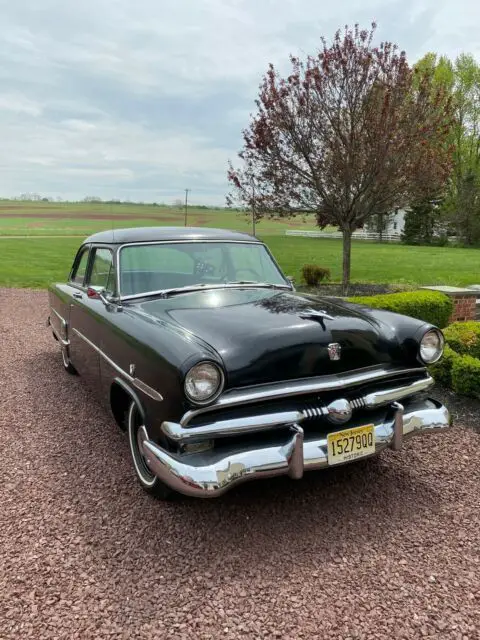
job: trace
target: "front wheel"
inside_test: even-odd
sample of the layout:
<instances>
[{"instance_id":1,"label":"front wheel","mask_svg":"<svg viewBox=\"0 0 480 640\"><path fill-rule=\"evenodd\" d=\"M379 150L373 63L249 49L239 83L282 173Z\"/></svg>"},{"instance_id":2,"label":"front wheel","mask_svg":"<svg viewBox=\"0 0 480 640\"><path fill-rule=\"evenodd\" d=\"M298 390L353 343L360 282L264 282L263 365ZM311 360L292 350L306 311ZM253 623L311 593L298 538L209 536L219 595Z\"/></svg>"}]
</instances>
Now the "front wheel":
<instances>
[{"instance_id":1,"label":"front wheel","mask_svg":"<svg viewBox=\"0 0 480 640\"><path fill-rule=\"evenodd\" d=\"M141 414L135 401L132 401L128 410L127 419L127 430L130 450L135 471L138 480L144 491L162 500L171 500L177 496L177 493L157 478L149 468L143 455L141 450L140 443L141 433L145 428Z\"/></svg>"}]
</instances>

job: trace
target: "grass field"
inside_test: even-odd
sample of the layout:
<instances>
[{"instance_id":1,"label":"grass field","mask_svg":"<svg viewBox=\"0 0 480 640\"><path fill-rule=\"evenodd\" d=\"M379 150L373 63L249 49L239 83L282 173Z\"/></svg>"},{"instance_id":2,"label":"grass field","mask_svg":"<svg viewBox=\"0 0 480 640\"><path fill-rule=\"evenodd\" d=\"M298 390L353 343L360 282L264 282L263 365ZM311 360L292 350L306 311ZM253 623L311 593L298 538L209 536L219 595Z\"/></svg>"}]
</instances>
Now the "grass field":
<instances>
[{"instance_id":1,"label":"grass field","mask_svg":"<svg viewBox=\"0 0 480 640\"><path fill-rule=\"evenodd\" d=\"M174 226L184 226L184 209L165 206L82 203L0 202L0 236L21 235L35 236L46 235L66 235L85 236L100 230L124 227L167 225ZM188 207L188 226L215 227L251 232L252 228L250 220L242 214L234 211ZM315 229L315 221L311 215L293 220L264 220L257 224L257 231L268 235L283 234L287 228Z\"/></svg>"},{"instance_id":2,"label":"grass field","mask_svg":"<svg viewBox=\"0 0 480 640\"><path fill-rule=\"evenodd\" d=\"M51 282L65 280L75 253L83 237L98 230L130 226L183 225L183 212L169 207L82 204L16 203L0 203L0 285L18 287L45 287ZM429 284L445 284L457 286L480 283L480 250L445 247L410 247L394 244L385 244L357 241L352 245L352 281L418 285ZM286 228L315 228L313 219L291 221L263 221L257 227L257 235L267 243L286 274L294 276L299 283L302 265L311 262L330 268L333 281L340 281L342 256L341 240L289 237L284 234ZM251 231L248 222L241 216L233 212L192 208L189 212L189 225L212 226L247 231ZM17 238L11 236L29 236Z\"/></svg>"}]
</instances>

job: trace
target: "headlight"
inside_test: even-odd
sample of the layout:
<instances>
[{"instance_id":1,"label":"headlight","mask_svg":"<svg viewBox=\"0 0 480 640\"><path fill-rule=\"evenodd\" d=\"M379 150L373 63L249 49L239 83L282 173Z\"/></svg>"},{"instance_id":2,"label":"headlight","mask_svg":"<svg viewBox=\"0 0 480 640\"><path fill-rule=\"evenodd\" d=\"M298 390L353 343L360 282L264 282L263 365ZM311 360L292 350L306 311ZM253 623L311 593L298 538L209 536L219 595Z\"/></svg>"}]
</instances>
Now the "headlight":
<instances>
[{"instance_id":1,"label":"headlight","mask_svg":"<svg viewBox=\"0 0 480 640\"><path fill-rule=\"evenodd\" d=\"M223 385L224 377L219 367L212 363L204 362L193 366L186 375L184 388L187 397L193 402L199 404L205 403L213 400L221 392Z\"/></svg>"},{"instance_id":2,"label":"headlight","mask_svg":"<svg viewBox=\"0 0 480 640\"><path fill-rule=\"evenodd\" d=\"M425 364L431 364L438 361L442 357L444 346L444 339L443 334L439 331L434 329L426 332L423 337L420 343L420 357Z\"/></svg>"}]
</instances>

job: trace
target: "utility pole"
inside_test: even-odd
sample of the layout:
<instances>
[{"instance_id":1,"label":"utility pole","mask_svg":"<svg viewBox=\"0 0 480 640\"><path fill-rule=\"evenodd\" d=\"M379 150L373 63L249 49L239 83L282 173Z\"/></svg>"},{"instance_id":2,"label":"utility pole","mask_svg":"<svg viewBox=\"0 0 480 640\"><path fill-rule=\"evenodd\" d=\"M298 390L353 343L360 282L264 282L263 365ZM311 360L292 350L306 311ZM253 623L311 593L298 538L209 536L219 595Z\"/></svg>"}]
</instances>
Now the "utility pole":
<instances>
[{"instance_id":1,"label":"utility pole","mask_svg":"<svg viewBox=\"0 0 480 640\"><path fill-rule=\"evenodd\" d=\"M188 201L188 194L190 190L191 189L185 189L185 222L184 224L186 228L187 224L187 219Z\"/></svg>"}]
</instances>

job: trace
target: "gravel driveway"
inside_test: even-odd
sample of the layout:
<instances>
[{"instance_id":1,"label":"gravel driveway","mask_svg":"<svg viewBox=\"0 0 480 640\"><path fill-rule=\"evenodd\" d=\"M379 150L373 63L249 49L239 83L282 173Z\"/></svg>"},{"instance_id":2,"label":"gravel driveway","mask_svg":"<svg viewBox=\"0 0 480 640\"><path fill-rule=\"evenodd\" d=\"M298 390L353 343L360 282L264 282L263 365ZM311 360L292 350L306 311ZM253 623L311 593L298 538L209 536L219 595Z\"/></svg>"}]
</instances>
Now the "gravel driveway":
<instances>
[{"instance_id":1,"label":"gravel driveway","mask_svg":"<svg viewBox=\"0 0 480 640\"><path fill-rule=\"evenodd\" d=\"M45 325L47 310L45 292L0 289L0 434L0 639L179 638L330 638L480 638L480 435L459 422L449 433L411 440L400 453L386 452L379 458L325 472L311 473L298 482L281 479L248 484L216 500L161 504L144 494L135 481L125 440L110 418L87 394L78 378L70 377L62 370L59 351Z\"/></svg>"}]
</instances>

